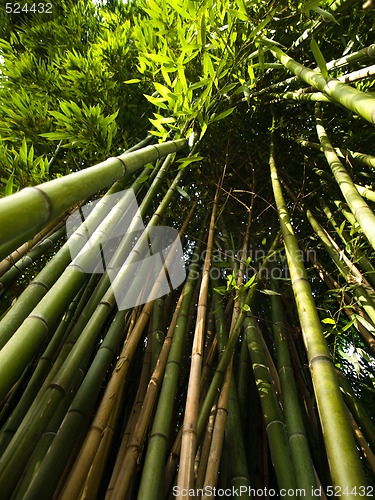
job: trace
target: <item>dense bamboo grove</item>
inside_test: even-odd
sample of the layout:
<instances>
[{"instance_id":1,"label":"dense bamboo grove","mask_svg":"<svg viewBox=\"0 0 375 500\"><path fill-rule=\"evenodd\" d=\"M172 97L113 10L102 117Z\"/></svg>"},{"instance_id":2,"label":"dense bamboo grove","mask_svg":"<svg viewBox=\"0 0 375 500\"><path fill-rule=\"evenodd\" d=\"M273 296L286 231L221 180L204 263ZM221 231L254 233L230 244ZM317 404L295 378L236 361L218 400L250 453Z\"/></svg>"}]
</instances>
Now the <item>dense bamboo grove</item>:
<instances>
[{"instance_id":1,"label":"dense bamboo grove","mask_svg":"<svg viewBox=\"0 0 375 500\"><path fill-rule=\"evenodd\" d=\"M349 0L274 1L148 0L90 2L65 0L53 5L51 14L25 8L1 13L0 140L0 499L26 500L221 498L374 498L375 489L375 176L374 17L371 0L362 4Z\"/></svg>"}]
</instances>

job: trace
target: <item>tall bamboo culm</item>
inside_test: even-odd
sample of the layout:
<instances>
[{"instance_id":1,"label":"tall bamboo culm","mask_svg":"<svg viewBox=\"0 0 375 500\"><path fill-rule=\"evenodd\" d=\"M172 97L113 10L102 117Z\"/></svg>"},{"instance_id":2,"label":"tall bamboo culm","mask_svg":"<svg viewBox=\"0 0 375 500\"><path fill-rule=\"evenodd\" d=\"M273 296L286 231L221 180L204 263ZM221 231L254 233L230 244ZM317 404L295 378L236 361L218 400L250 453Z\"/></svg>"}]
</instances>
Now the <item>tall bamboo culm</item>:
<instances>
[{"instance_id":1,"label":"tall bamboo culm","mask_svg":"<svg viewBox=\"0 0 375 500\"><path fill-rule=\"evenodd\" d=\"M304 266L298 256L299 248L290 220L286 204L283 196L274 158L273 136L271 137L270 168L272 185L280 222L289 269L305 346L307 354L320 416L330 469L333 483L350 492L367 483L359 459L351 428L347 418L345 409L331 357L325 340ZM356 499L355 495L350 494L348 498Z\"/></svg>"}]
</instances>

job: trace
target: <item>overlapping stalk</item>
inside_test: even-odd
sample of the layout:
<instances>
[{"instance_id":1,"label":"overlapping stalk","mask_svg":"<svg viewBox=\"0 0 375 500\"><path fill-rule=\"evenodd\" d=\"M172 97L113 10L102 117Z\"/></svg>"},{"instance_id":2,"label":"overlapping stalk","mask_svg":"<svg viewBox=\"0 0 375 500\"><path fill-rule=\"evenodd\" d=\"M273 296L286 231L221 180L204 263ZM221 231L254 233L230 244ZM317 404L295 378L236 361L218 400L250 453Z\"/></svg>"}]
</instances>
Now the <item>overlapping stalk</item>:
<instances>
[{"instance_id":1,"label":"overlapping stalk","mask_svg":"<svg viewBox=\"0 0 375 500\"><path fill-rule=\"evenodd\" d=\"M199 276L199 267L198 263L200 258L203 230L198 235L198 241L193 256L191 266L184 289L182 301L171 348L161 389L159 400L154 419L146 455L145 462L138 494L139 500L156 500L159 496L163 484L162 477L164 472L166 455L171 423L178 378L181 360L183 353L183 345L188 317L188 313L194 290L196 284Z\"/></svg>"},{"instance_id":2,"label":"overlapping stalk","mask_svg":"<svg viewBox=\"0 0 375 500\"><path fill-rule=\"evenodd\" d=\"M309 69L294 60L282 51L279 47L272 46L268 48L280 61L284 66L298 77L316 88L320 91L325 93L331 99L357 114L373 124L375 123L375 97L351 87L335 79L330 79L326 80L320 72Z\"/></svg>"},{"instance_id":3,"label":"overlapping stalk","mask_svg":"<svg viewBox=\"0 0 375 500\"><path fill-rule=\"evenodd\" d=\"M344 490L347 486L349 491L366 484L366 480L360 463L350 426L345 411L334 368L324 337L323 332L303 263L298 257L298 244L291 225L287 208L283 196L274 158L273 138L271 142L270 163L271 179L281 227L288 264L300 322L314 387L332 479L335 485L339 485ZM356 498L352 494L348 498Z\"/></svg>"},{"instance_id":4,"label":"overlapping stalk","mask_svg":"<svg viewBox=\"0 0 375 500\"><path fill-rule=\"evenodd\" d=\"M207 246L207 250L202 275L202 281L199 296L196 324L191 359L191 364L184 419L182 427L182 438L180 463L177 484L180 490L189 490L194 486L193 479L193 469L197 438L197 423L199 407L199 386L202 364L203 338L204 334L207 303L207 299L213 240L218 197L218 190L215 196L211 218Z\"/></svg>"}]
</instances>

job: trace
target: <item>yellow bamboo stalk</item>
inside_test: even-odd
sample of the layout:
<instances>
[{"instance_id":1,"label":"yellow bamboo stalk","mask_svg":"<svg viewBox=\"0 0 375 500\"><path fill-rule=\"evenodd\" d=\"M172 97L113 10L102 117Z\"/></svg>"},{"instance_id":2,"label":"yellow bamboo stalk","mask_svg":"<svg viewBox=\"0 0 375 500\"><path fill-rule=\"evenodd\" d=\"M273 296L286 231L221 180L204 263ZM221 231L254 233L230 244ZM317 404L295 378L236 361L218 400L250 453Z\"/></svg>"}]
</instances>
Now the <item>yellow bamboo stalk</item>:
<instances>
[{"instance_id":1,"label":"yellow bamboo stalk","mask_svg":"<svg viewBox=\"0 0 375 500\"><path fill-rule=\"evenodd\" d=\"M196 490L203 488L207 467L210 449L212 440L214 425L215 418L217 407L217 403L212 407L207 426L201 449L201 453L198 471L196 480L195 485Z\"/></svg>"},{"instance_id":2,"label":"yellow bamboo stalk","mask_svg":"<svg viewBox=\"0 0 375 500\"><path fill-rule=\"evenodd\" d=\"M151 365L152 350L151 343L151 336L149 332L147 345L144 358L140 380L132 410L125 429L112 474L111 479L106 492L105 500L109 500L118 477L122 463L126 454L127 447L130 436L133 431L142 407L148 384Z\"/></svg>"},{"instance_id":3,"label":"yellow bamboo stalk","mask_svg":"<svg viewBox=\"0 0 375 500\"><path fill-rule=\"evenodd\" d=\"M129 487L134 476L138 459L141 453L144 439L150 422L154 407L166 366L176 324L183 295L182 291L169 328L166 336L154 371L148 385L146 395L133 432L129 440L125 455L116 479L113 483L114 485L112 493L108 498L111 500L119 500L125 498Z\"/></svg>"},{"instance_id":4,"label":"yellow bamboo stalk","mask_svg":"<svg viewBox=\"0 0 375 500\"><path fill-rule=\"evenodd\" d=\"M230 385L230 381L232 373L232 359L228 366L225 374L222 388L220 393L214 427L210 451L204 484L203 491L208 493L202 495L202 500L207 500L210 496L208 492L213 488L216 487L224 439L226 418L228 413L228 402Z\"/></svg>"},{"instance_id":5,"label":"yellow bamboo stalk","mask_svg":"<svg viewBox=\"0 0 375 500\"><path fill-rule=\"evenodd\" d=\"M114 408L109 420L108 424L105 429L97 451L83 487L79 500L96 499L98 491L100 487L103 471L106 464L106 461L111 445L118 413L120 408L121 397L117 396Z\"/></svg>"},{"instance_id":6,"label":"yellow bamboo stalk","mask_svg":"<svg viewBox=\"0 0 375 500\"><path fill-rule=\"evenodd\" d=\"M190 373L187 394L184 419L182 427L182 434L180 464L177 483L179 487L179 492L190 489L193 487L194 469L194 459L196 451L196 442L197 424L199 405L199 392L202 364L202 355L206 313L209 278L216 212L218 193L217 189L215 196L210 224L206 255L202 275L202 279L197 310L197 318L192 350ZM179 493L176 498L185 498Z\"/></svg>"}]
</instances>

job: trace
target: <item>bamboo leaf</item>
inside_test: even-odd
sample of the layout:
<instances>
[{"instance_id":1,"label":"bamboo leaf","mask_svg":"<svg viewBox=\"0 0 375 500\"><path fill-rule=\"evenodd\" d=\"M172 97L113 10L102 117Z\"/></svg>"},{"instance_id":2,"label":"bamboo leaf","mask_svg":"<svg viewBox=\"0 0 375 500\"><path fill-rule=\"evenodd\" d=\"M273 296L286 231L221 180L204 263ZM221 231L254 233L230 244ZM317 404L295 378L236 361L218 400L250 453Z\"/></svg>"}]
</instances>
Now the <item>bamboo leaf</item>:
<instances>
[{"instance_id":1,"label":"bamboo leaf","mask_svg":"<svg viewBox=\"0 0 375 500\"><path fill-rule=\"evenodd\" d=\"M321 15L325 21L331 21L339 25L339 23L332 14L324 10L319 7L315 7L315 8L310 9Z\"/></svg>"},{"instance_id":2,"label":"bamboo leaf","mask_svg":"<svg viewBox=\"0 0 375 500\"><path fill-rule=\"evenodd\" d=\"M220 120L228 116L234 111L235 107L232 107L221 113L215 117L213 118L212 122L215 122Z\"/></svg>"},{"instance_id":3,"label":"bamboo leaf","mask_svg":"<svg viewBox=\"0 0 375 500\"><path fill-rule=\"evenodd\" d=\"M322 323L336 325L336 322L331 318L324 318L322 321Z\"/></svg>"},{"instance_id":4,"label":"bamboo leaf","mask_svg":"<svg viewBox=\"0 0 375 500\"><path fill-rule=\"evenodd\" d=\"M187 199L190 199L190 197L188 193L183 189L178 186L176 186L177 191L182 195L180 196L182 196Z\"/></svg>"},{"instance_id":5,"label":"bamboo leaf","mask_svg":"<svg viewBox=\"0 0 375 500\"><path fill-rule=\"evenodd\" d=\"M315 59L318 65L323 77L327 80L328 78L328 72L326 62L323 56L317 43L314 38L312 38L310 44L311 49L313 53Z\"/></svg>"},{"instance_id":6,"label":"bamboo leaf","mask_svg":"<svg viewBox=\"0 0 375 500\"><path fill-rule=\"evenodd\" d=\"M274 295L272 296L276 295L280 296L281 294L273 290L269 289L259 289L259 292L264 294L267 295Z\"/></svg>"}]
</instances>

